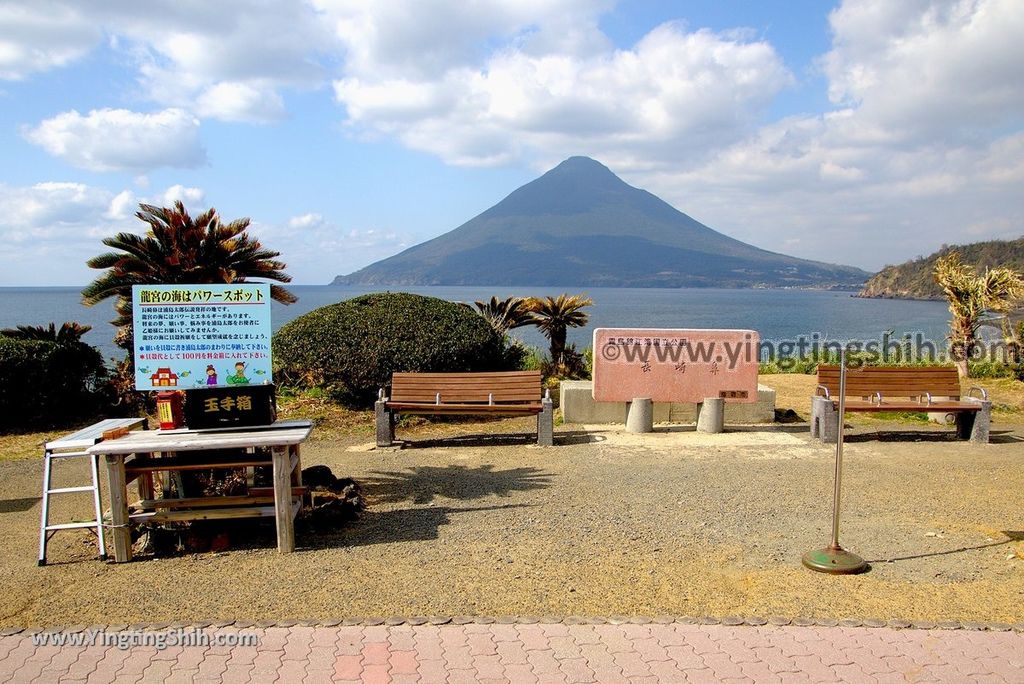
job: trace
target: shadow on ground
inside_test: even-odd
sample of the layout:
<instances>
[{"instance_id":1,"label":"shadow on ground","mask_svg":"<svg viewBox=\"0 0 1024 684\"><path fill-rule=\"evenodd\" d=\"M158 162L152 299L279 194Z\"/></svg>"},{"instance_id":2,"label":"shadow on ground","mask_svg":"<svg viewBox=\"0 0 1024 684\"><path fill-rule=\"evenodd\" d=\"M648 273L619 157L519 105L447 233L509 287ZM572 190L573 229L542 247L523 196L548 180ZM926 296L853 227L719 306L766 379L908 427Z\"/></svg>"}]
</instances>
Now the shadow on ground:
<instances>
[{"instance_id":1,"label":"shadow on ground","mask_svg":"<svg viewBox=\"0 0 1024 684\"><path fill-rule=\"evenodd\" d=\"M453 515L508 510L532 507L528 504L506 504L502 505L473 507L451 507L437 506L410 508L386 511L366 511L358 521L350 523L335 533L326 532L312 533L303 537L302 541L311 548L329 548L341 546L364 546L378 544L438 540L440 527L449 523Z\"/></svg>"},{"instance_id":2,"label":"shadow on ground","mask_svg":"<svg viewBox=\"0 0 1024 684\"><path fill-rule=\"evenodd\" d=\"M902 561L917 560L935 557L952 555L1002 546L1014 542L1024 541L1024 531L1001 531L1007 538L999 541L978 545L962 547L935 552L923 553L891 558L882 558L874 560L870 560L869 563L893 563Z\"/></svg>"},{"instance_id":3,"label":"shadow on ground","mask_svg":"<svg viewBox=\"0 0 1024 684\"><path fill-rule=\"evenodd\" d=\"M396 503L407 501L418 504L428 504L438 497L461 500L477 499L491 495L506 496L513 492L543 489L550 486L550 475L538 468L522 467L498 470L491 464L483 464L473 467L454 464L442 467L420 466L401 471L373 471L369 477L360 478L360 484L371 506L378 503Z\"/></svg>"},{"instance_id":4,"label":"shadow on ground","mask_svg":"<svg viewBox=\"0 0 1024 684\"><path fill-rule=\"evenodd\" d=\"M24 498L6 499L0 500L0 514L23 512L32 508L35 504L41 500L41 497L28 497Z\"/></svg>"}]
</instances>

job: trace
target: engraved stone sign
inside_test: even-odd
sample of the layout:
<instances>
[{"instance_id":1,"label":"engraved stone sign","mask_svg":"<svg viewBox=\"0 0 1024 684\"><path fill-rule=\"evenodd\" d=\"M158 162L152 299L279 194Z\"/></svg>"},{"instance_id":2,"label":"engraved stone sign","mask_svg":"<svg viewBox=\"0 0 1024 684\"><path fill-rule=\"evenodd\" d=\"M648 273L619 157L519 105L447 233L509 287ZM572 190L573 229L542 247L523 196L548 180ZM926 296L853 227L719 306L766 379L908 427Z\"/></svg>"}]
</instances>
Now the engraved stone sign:
<instances>
[{"instance_id":1,"label":"engraved stone sign","mask_svg":"<svg viewBox=\"0 0 1024 684\"><path fill-rule=\"evenodd\" d=\"M706 398L721 398L730 403L753 403L757 401L757 379L759 356L759 334L751 330L681 329L633 329L599 328L594 331L593 354L593 396L596 401L619 402L646 396L656 402L683 403L700 403Z\"/></svg>"}]
</instances>

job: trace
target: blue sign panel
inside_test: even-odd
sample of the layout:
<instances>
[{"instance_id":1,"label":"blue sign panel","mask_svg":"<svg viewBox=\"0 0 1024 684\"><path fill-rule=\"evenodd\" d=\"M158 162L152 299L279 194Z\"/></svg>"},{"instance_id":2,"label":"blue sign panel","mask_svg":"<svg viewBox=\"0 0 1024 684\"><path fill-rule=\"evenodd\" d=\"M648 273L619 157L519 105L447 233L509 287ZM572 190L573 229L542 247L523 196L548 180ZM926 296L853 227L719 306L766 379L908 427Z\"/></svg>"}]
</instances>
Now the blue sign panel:
<instances>
[{"instance_id":1,"label":"blue sign panel","mask_svg":"<svg viewBox=\"0 0 1024 684\"><path fill-rule=\"evenodd\" d=\"M269 284L241 283L209 285L135 285L132 290L134 338L135 383L137 390L162 390L272 383L270 289Z\"/></svg>"}]
</instances>

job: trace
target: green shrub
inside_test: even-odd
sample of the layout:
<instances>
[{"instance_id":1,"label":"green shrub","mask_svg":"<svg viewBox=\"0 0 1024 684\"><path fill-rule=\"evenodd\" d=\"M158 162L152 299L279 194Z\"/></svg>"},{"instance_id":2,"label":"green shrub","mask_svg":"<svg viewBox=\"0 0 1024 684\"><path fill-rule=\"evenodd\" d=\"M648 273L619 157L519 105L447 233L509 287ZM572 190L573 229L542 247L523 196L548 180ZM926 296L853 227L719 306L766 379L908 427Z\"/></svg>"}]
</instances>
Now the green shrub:
<instances>
[{"instance_id":1,"label":"green shrub","mask_svg":"<svg viewBox=\"0 0 1024 684\"><path fill-rule=\"evenodd\" d=\"M462 305L435 298L405 293L378 293L365 295L318 309L286 323L275 335L273 341L275 372L279 382L302 388L321 388L334 400L352 407L370 407L376 398L378 389L389 385L391 372L458 372L514 370L523 362L524 350L520 345L510 344L481 317Z\"/></svg>"},{"instance_id":2,"label":"green shrub","mask_svg":"<svg viewBox=\"0 0 1024 684\"><path fill-rule=\"evenodd\" d=\"M54 341L19 339L0 335L0 431L22 430L68 426L87 418L94 417L107 407L106 369L100 351L82 342L59 343Z\"/></svg>"}]
</instances>

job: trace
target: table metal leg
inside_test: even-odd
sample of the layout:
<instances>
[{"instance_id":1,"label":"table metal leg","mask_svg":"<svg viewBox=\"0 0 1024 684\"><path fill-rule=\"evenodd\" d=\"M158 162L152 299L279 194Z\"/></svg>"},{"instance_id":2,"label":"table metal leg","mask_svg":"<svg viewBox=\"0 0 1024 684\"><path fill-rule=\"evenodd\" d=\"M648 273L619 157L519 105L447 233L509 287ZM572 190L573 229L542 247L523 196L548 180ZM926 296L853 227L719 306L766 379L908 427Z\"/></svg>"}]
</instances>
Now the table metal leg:
<instances>
[{"instance_id":1,"label":"table metal leg","mask_svg":"<svg viewBox=\"0 0 1024 684\"><path fill-rule=\"evenodd\" d=\"M132 558L132 548L127 499L126 482L124 463L124 454L107 454L105 458L107 470L111 509L111 534L116 562L129 562Z\"/></svg>"},{"instance_id":2,"label":"table metal leg","mask_svg":"<svg viewBox=\"0 0 1024 684\"><path fill-rule=\"evenodd\" d=\"M293 552L295 548L293 511L292 506L291 471L291 458L290 451L285 445L272 448L273 479L278 550L283 553Z\"/></svg>"}]
</instances>

